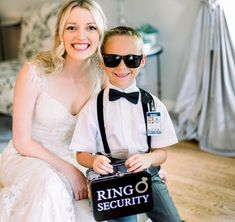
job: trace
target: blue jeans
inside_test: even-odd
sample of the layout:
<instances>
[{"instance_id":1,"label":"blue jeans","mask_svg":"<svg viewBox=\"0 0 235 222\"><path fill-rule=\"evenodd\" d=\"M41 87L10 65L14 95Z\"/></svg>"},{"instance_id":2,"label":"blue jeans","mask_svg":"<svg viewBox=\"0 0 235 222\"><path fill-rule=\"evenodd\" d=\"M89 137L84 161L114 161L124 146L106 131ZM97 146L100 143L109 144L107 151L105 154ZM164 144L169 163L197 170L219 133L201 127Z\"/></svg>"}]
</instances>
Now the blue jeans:
<instances>
[{"instance_id":1,"label":"blue jeans","mask_svg":"<svg viewBox=\"0 0 235 222\"><path fill-rule=\"evenodd\" d=\"M152 180L152 187L153 203L153 207L152 211L146 213L150 219L154 222L181 222L181 219L169 193L166 185L159 176L158 174L160 167L150 167L149 170L151 174ZM133 216L129 216L110 220L107 221L109 222L137 222L137 216L135 215L131 215Z\"/></svg>"},{"instance_id":2,"label":"blue jeans","mask_svg":"<svg viewBox=\"0 0 235 222\"><path fill-rule=\"evenodd\" d=\"M137 215L131 215L133 216L128 216L114 219L110 220L107 221L110 222L137 222Z\"/></svg>"},{"instance_id":3,"label":"blue jeans","mask_svg":"<svg viewBox=\"0 0 235 222\"><path fill-rule=\"evenodd\" d=\"M150 171L152 178L152 185L153 203L154 203L152 211L146 213L150 219L154 222L180 222L182 221L180 217L172 199L169 193L166 185L159 176L158 173L160 168L158 167L150 167L149 171Z\"/></svg>"}]
</instances>

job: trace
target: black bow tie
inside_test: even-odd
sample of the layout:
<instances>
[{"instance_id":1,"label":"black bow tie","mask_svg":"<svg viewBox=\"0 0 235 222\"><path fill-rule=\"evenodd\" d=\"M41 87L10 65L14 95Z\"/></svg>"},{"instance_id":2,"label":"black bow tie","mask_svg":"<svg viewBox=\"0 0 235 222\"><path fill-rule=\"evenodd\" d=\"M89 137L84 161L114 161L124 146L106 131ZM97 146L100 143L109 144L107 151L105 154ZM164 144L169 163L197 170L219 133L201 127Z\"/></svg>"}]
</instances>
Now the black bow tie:
<instances>
[{"instance_id":1,"label":"black bow tie","mask_svg":"<svg viewBox=\"0 0 235 222\"><path fill-rule=\"evenodd\" d=\"M120 99L122 97L126 98L129 101L135 104L139 103L138 102L139 94L139 92L126 93L122 92L119 91L114 89L110 89L109 92L109 99L110 101L114 101Z\"/></svg>"}]
</instances>

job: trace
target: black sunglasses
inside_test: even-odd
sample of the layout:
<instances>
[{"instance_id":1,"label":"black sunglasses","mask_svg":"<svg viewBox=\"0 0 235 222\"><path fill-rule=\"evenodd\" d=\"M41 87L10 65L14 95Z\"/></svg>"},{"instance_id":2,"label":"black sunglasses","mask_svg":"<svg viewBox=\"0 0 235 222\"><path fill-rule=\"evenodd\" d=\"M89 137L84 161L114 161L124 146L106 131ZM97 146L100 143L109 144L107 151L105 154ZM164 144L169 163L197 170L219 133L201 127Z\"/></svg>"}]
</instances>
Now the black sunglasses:
<instances>
[{"instance_id":1,"label":"black sunglasses","mask_svg":"<svg viewBox=\"0 0 235 222\"><path fill-rule=\"evenodd\" d=\"M127 55L123 56L114 54L102 54L105 66L112 68L117 67L120 63L123 58L125 65L129 68L136 68L140 66L141 61L143 57L143 55Z\"/></svg>"}]
</instances>

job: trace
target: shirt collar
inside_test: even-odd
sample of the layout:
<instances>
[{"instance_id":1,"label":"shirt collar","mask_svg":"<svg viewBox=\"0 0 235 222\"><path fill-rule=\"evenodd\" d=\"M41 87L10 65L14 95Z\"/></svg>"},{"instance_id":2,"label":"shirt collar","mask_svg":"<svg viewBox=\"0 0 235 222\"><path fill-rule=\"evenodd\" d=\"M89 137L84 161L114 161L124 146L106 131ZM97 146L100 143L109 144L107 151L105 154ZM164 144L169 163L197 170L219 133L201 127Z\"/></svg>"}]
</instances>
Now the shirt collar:
<instances>
[{"instance_id":1,"label":"shirt collar","mask_svg":"<svg viewBox=\"0 0 235 222\"><path fill-rule=\"evenodd\" d=\"M115 89L119 91L127 93L139 91L139 90L136 84L136 79L130 86L125 89L124 90L118 87L113 85L108 81L107 88L110 88Z\"/></svg>"}]
</instances>

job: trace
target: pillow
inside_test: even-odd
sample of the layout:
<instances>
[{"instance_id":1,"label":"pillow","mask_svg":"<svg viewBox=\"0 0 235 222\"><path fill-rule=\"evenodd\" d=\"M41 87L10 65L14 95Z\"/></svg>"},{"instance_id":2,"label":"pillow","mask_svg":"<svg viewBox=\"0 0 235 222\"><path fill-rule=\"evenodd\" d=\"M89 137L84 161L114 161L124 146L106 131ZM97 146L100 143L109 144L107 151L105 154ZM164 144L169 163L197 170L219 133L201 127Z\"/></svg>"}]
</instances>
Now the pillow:
<instances>
[{"instance_id":1,"label":"pillow","mask_svg":"<svg viewBox=\"0 0 235 222\"><path fill-rule=\"evenodd\" d=\"M52 2L46 2L39 6L35 7L31 7L26 10L24 14L22 19L21 30L20 40L19 45L18 56L21 62L24 62L32 58L38 51L45 50L49 50L52 46L52 42L54 34L55 26L57 17L57 13L59 10L61 3L56 1Z\"/></svg>"}]
</instances>

